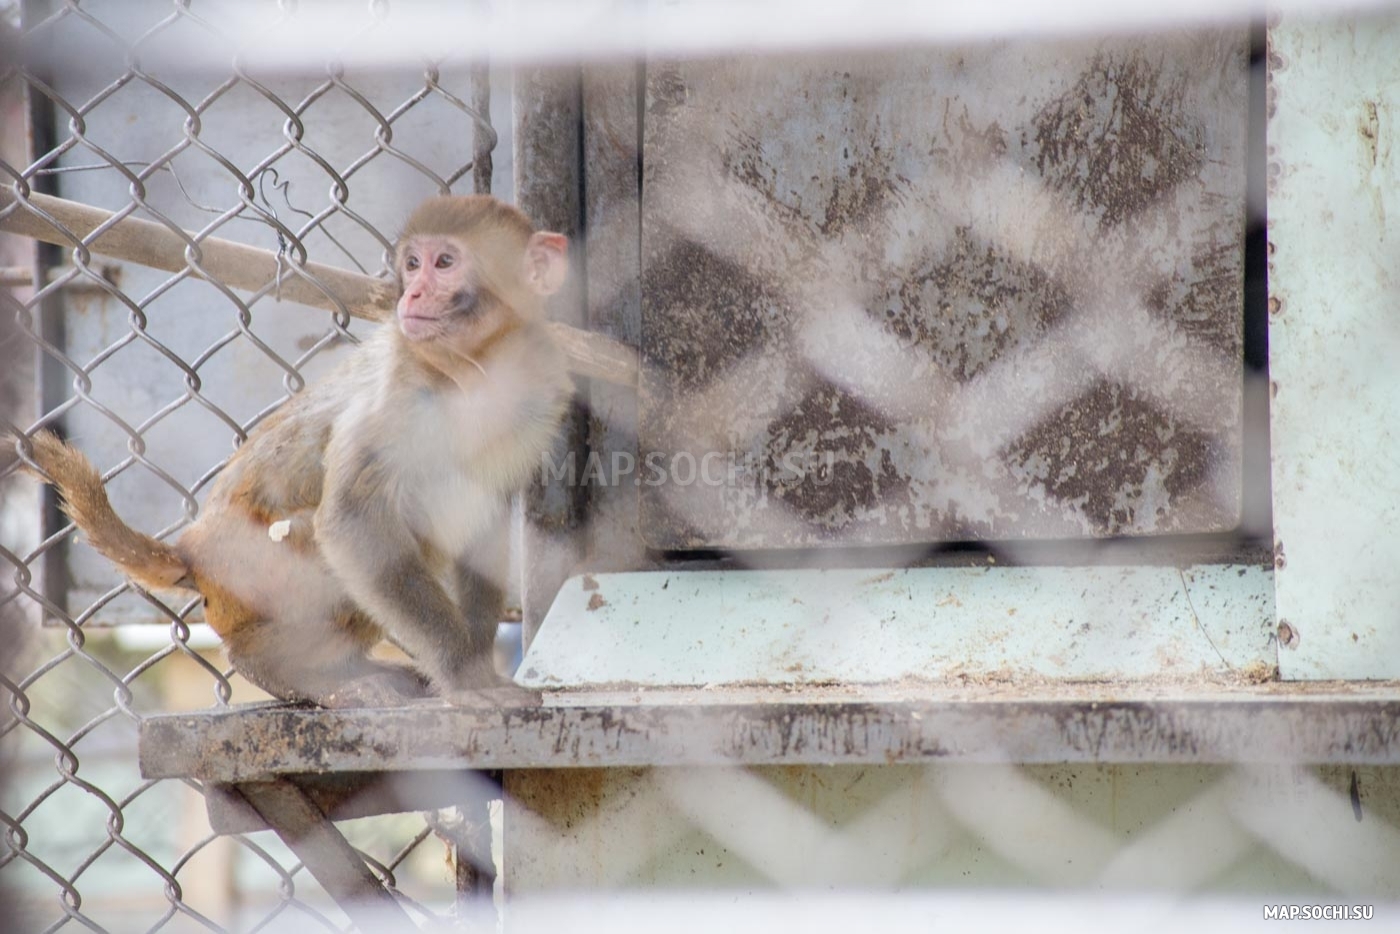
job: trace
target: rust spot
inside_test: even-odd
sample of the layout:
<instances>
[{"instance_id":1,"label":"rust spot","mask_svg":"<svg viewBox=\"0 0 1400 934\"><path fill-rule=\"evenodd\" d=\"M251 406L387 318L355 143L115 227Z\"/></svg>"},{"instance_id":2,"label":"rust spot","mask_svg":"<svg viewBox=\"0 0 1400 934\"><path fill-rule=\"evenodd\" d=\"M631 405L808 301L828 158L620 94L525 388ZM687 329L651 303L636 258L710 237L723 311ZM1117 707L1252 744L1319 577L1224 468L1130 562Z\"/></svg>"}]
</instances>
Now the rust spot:
<instances>
[{"instance_id":1,"label":"rust spot","mask_svg":"<svg viewBox=\"0 0 1400 934\"><path fill-rule=\"evenodd\" d=\"M1036 168L1054 188L1071 193L1076 207L1098 216L1101 228L1114 227L1162 199L1181 183L1197 177L1204 163L1204 129L1192 121L1185 103L1189 76L1169 77L1140 50L1122 54L1099 54L1068 93L1044 106L1033 120Z\"/></svg>"},{"instance_id":2,"label":"rust spot","mask_svg":"<svg viewBox=\"0 0 1400 934\"><path fill-rule=\"evenodd\" d=\"M1179 422L1129 387L1101 380L1084 393L1031 428L1005 451L1006 462L1027 490L1042 489L1052 501L1043 507L1055 513L1065 504L1075 504L1097 533L1114 534L1147 526L1160 531L1198 520L1176 501L1202 486L1225 448L1220 439ZM1167 495L1168 503L1157 502L1155 516L1139 516L1138 509L1148 491L1149 473Z\"/></svg>"},{"instance_id":3,"label":"rust spot","mask_svg":"<svg viewBox=\"0 0 1400 934\"><path fill-rule=\"evenodd\" d=\"M954 118L952 111L952 101L948 99L945 103L942 125L946 146L933 146L929 154L943 157L955 171L973 173L989 168L1005 157L1008 151L1008 134L996 120L979 128L973 121L966 103Z\"/></svg>"},{"instance_id":4,"label":"rust spot","mask_svg":"<svg viewBox=\"0 0 1400 934\"><path fill-rule=\"evenodd\" d=\"M595 577L590 574L584 574L582 581L582 589L585 591L598 591L599 585Z\"/></svg>"},{"instance_id":5,"label":"rust spot","mask_svg":"<svg viewBox=\"0 0 1400 934\"><path fill-rule=\"evenodd\" d=\"M767 493L813 525L813 530L823 537L850 530L858 521L854 517L894 498L907 501L910 480L895 467L885 442L896 432L896 424L880 410L872 408L825 381L767 426L763 476ZM815 470L794 470L790 451L813 450Z\"/></svg>"},{"instance_id":6,"label":"rust spot","mask_svg":"<svg viewBox=\"0 0 1400 934\"><path fill-rule=\"evenodd\" d=\"M996 246L977 239L966 226L955 230L950 247L940 256L898 281L874 308L883 308L884 326L902 340L917 344L940 364L942 370L962 383L971 379L1010 348L1032 344L1069 313L1074 303L1067 289L1045 270L1007 255Z\"/></svg>"},{"instance_id":7,"label":"rust spot","mask_svg":"<svg viewBox=\"0 0 1400 934\"><path fill-rule=\"evenodd\" d=\"M1262 684L1278 680L1278 666L1261 660L1257 660L1237 670L1238 677L1246 684Z\"/></svg>"},{"instance_id":8,"label":"rust spot","mask_svg":"<svg viewBox=\"0 0 1400 934\"><path fill-rule=\"evenodd\" d=\"M1373 167L1377 165L1379 157L1379 142L1380 136L1378 108L1376 102L1368 100L1363 103L1362 122L1357 130L1364 141Z\"/></svg>"},{"instance_id":9,"label":"rust spot","mask_svg":"<svg viewBox=\"0 0 1400 934\"><path fill-rule=\"evenodd\" d=\"M1242 284L1241 254L1237 243L1230 241L1218 241L1193 250L1191 258L1191 276L1157 274L1143 290L1144 304L1154 317L1168 321L1184 332L1233 356L1240 354L1243 337L1239 312Z\"/></svg>"},{"instance_id":10,"label":"rust spot","mask_svg":"<svg viewBox=\"0 0 1400 934\"><path fill-rule=\"evenodd\" d=\"M595 611L606 605L607 602L600 593L595 592L591 595L587 605L587 610L591 611Z\"/></svg>"},{"instance_id":11,"label":"rust spot","mask_svg":"<svg viewBox=\"0 0 1400 934\"><path fill-rule=\"evenodd\" d=\"M1283 304L1281 300L1278 296L1270 296L1268 300L1268 308L1270 315L1277 316L1282 313L1283 308Z\"/></svg>"},{"instance_id":12,"label":"rust spot","mask_svg":"<svg viewBox=\"0 0 1400 934\"><path fill-rule=\"evenodd\" d=\"M1275 543L1273 554L1274 565L1276 569L1283 569L1286 565L1286 558L1283 544L1281 540Z\"/></svg>"},{"instance_id":13,"label":"rust spot","mask_svg":"<svg viewBox=\"0 0 1400 934\"><path fill-rule=\"evenodd\" d=\"M1296 648L1300 640L1297 630L1287 621L1280 621L1278 628L1278 642L1280 646L1291 649Z\"/></svg>"},{"instance_id":14,"label":"rust spot","mask_svg":"<svg viewBox=\"0 0 1400 934\"><path fill-rule=\"evenodd\" d=\"M763 140L749 133L735 132L730 135L720 154L721 167L727 177L756 193L762 200L765 211L781 222L788 240L787 247L793 256L809 260L817 254L818 240L815 221L797 204L792 203L790 187L782 184L782 172L765 158ZM822 145L819 139L813 145Z\"/></svg>"},{"instance_id":15,"label":"rust spot","mask_svg":"<svg viewBox=\"0 0 1400 934\"><path fill-rule=\"evenodd\" d=\"M646 320L650 326L641 345L648 369L665 375L668 387L679 392L700 388L769 341L790 339L791 310L784 300L744 267L729 261L691 240L677 240L670 249L646 262L641 290L647 301ZM723 311L722 323L716 316L695 313L696 304Z\"/></svg>"},{"instance_id":16,"label":"rust spot","mask_svg":"<svg viewBox=\"0 0 1400 934\"><path fill-rule=\"evenodd\" d=\"M721 166L727 177L758 194L773 217L782 221L790 241L790 255L809 261L817 258L820 241L836 239L852 231L893 235L891 207L905 200L911 183L896 171L893 152L872 141L851 158L849 148L843 149L845 168L824 179L826 194L819 207L806 206L792 189L793 180L783 177L793 169L787 162L777 167L764 157L764 140L747 132L731 132L720 154ZM825 145L820 135L809 143L815 148ZM876 115L874 134L878 138L880 120Z\"/></svg>"},{"instance_id":17,"label":"rust spot","mask_svg":"<svg viewBox=\"0 0 1400 934\"><path fill-rule=\"evenodd\" d=\"M896 173L891 153L875 145L862 159L849 163L845 176L837 175L831 179L831 190L821 216L816 225L818 231L826 237L834 239L851 230L867 230L887 220L892 203L902 199L909 184Z\"/></svg>"},{"instance_id":18,"label":"rust spot","mask_svg":"<svg viewBox=\"0 0 1400 934\"><path fill-rule=\"evenodd\" d=\"M662 117L685 103L688 95L686 83L678 68L673 65L662 65L650 69L648 112L651 116Z\"/></svg>"}]
</instances>

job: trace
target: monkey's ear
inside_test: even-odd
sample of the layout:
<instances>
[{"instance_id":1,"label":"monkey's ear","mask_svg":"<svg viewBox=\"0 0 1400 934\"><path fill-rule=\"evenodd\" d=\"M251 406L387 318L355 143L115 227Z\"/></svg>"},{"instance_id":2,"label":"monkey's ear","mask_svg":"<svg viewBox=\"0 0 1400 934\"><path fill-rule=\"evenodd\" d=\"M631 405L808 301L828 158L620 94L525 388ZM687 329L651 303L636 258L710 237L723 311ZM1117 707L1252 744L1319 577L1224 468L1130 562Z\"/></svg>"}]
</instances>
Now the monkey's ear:
<instances>
[{"instance_id":1,"label":"monkey's ear","mask_svg":"<svg viewBox=\"0 0 1400 934\"><path fill-rule=\"evenodd\" d=\"M538 294L546 296L556 292L563 286L568 270L568 238L561 234L541 231L533 234L527 244L524 259L524 277L527 284Z\"/></svg>"}]
</instances>

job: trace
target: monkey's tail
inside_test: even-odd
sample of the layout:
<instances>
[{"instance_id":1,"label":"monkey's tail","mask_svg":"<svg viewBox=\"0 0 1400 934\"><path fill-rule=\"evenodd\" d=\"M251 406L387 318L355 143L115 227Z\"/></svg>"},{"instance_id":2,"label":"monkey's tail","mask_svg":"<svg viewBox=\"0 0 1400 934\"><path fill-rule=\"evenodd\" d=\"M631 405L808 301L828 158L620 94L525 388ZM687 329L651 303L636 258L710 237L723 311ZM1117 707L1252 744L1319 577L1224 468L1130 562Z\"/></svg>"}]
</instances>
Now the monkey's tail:
<instances>
[{"instance_id":1,"label":"monkey's tail","mask_svg":"<svg viewBox=\"0 0 1400 934\"><path fill-rule=\"evenodd\" d=\"M129 527L113 509L98 471L82 453L46 430L31 437L33 459L63 496L63 510L86 535L90 544L138 583L150 589L184 588L193 589L190 567L174 547Z\"/></svg>"}]
</instances>

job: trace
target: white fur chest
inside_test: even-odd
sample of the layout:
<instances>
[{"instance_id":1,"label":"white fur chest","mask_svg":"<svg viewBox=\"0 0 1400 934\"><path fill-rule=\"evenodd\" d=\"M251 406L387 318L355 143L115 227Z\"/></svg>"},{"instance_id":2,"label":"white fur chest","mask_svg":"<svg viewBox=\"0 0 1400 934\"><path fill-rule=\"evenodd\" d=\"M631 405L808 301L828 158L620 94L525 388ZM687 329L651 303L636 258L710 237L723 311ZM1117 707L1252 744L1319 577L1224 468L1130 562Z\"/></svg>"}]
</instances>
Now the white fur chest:
<instances>
[{"instance_id":1,"label":"white fur chest","mask_svg":"<svg viewBox=\"0 0 1400 934\"><path fill-rule=\"evenodd\" d=\"M416 524L415 532L445 555L460 555L484 534L499 528L509 509L508 494L495 485L486 483L464 471L444 471L423 477L409 494L417 501L412 511Z\"/></svg>"},{"instance_id":2,"label":"white fur chest","mask_svg":"<svg viewBox=\"0 0 1400 934\"><path fill-rule=\"evenodd\" d=\"M517 423L515 401L492 392L468 393L450 391L423 395L409 412L404 413L406 430L413 441L399 456L400 495L415 532L444 553L459 554L478 536L499 526L509 508L509 499L534 466L520 448L525 436L532 434L528 427Z\"/></svg>"}]
</instances>

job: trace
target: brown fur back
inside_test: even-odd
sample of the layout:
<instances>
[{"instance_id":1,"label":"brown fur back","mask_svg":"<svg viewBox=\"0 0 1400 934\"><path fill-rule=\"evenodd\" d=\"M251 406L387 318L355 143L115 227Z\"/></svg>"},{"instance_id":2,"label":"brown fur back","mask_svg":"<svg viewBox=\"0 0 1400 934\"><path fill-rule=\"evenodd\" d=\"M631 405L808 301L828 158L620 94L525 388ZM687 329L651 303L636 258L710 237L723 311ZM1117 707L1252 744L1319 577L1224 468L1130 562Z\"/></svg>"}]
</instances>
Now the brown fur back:
<instances>
[{"instance_id":1,"label":"brown fur back","mask_svg":"<svg viewBox=\"0 0 1400 934\"><path fill-rule=\"evenodd\" d=\"M83 454L51 433L42 431L32 437L33 459L62 494L64 511L85 534L90 544L142 586L153 589L193 586L187 578L189 567L172 546L131 528L118 517L111 505L99 473Z\"/></svg>"}]
</instances>

